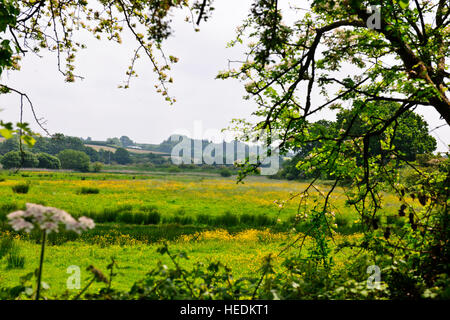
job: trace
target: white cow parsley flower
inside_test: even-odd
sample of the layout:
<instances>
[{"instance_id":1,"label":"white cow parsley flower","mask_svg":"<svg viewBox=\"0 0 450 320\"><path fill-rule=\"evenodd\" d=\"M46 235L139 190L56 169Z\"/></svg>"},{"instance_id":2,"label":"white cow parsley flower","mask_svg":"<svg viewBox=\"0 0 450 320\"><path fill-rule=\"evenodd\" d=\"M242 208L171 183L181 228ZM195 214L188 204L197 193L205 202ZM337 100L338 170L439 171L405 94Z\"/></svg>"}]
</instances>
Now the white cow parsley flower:
<instances>
[{"instance_id":1,"label":"white cow parsley flower","mask_svg":"<svg viewBox=\"0 0 450 320\"><path fill-rule=\"evenodd\" d=\"M26 232L30 232L35 226L42 230L47 231L45 233L58 232L60 224L65 225L66 229L73 231L79 234L83 231L94 228L95 224L92 219L85 217L80 217L78 221L65 211L52 207L47 207L37 204L27 203L25 212L22 210L13 212L7 215L10 224L14 230L19 231L23 230Z\"/></svg>"}]
</instances>

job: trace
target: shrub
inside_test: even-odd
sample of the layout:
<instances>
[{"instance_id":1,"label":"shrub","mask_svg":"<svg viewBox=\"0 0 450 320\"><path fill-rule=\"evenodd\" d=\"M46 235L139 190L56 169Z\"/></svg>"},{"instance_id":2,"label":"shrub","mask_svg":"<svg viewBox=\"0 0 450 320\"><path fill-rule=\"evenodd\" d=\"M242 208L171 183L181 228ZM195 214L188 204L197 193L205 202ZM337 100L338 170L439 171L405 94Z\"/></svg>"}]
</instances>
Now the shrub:
<instances>
[{"instance_id":1,"label":"shrub","mask_svg":"<svg viewBox=\"0 0 450 320\"><path fill-rule=\"evenodd\" d=\"M56 157L46 153L39 153L37 156L38 162L39 160L38 166L39 168L54 169L59 169L61 168L61 164L60 160Z\"/></svg>"},{"instance_id":2,"label":"shrub","mask_svg":"<svg viewBox=\"0 0 450 320\"><path fill-rule=\"evenodd\" d=\"M72 150L68 149L62 151L57 155L61 163L61 167L64 169L71 169L80 171L85 172L89 171L90 158L87 154L81 151Z\"/></svg>"},{"instance_id":3,"label":"shrub","mask_svg":"<svg viewBox=\"0 0 450 320\"><path fill-rule=\"evenodd\" d=\"M78 193L81 194L97 194L101 191L97 188L91 187L82 187L79 191Z\"/></svg>"},{"instance_id":4,"label":"shrub","mask_svg":"<svg viewBox=\"0 0 450 320\"><path fill-rule=\"evenodd\" d=\"M22 167L29 168L34 168L38 167L39 163L38 157L34 154L31 152L27 151L23 151L21 154L19 151L19 155L22 161L22 156L23 158L23 160Z\"/></svg>"},{"instance_id":5,"label":"shrub","mask_svg":"<svg viewBox=\"0 0 450 320\"><path fill-rule=\"evenodd\" d=\"M139 163L138 167L144 169L150 169L155 167L155 165L153 163L149 162L145 162L140 164Z\"/></svg>"},{"instance_id":6,"label":"shrub","mask_svg":"<svg viewBox=\"0 0 450 320\"><path fill-rule=\"evenodd\" d=\"M230 177L232 174L230 170L226 168L222 168L220 171L220 175L223 177Z\"/></svg>"},{"instance_id":7,"label":"shrub","mask_svg":"<svg viewBox=\"0 0 450 320\"><path fill-rule=\"evenodd\" d=\"M92 166L92 171L95 172L100 172L103 168L103 164L100 162L95 162Z\"/></svg>"},{"instance_id":8,"label":"shrub","mask_svg":"<svg viewBox=\"0 0 450 320\"><path fill-rule=\"evenodd\" d=\"M128 164L132 162L129 151L123 148L117 148L114 154L114 160L118 163L123 165Z\"/></svg>"},{"instance_id":9,"label":"shrub","mask_svg":"<svg viewBox=\"0 0 450 320\"><path fill-rule=\"evenodd\" d=\"M179 165L179 168L184 169L195 169L196 167L196 165L194 164L187 164L183 163Z\"/></svg>"},{"instance_id":10,"label":"shrub","mask_svg":"<svg viewBox=\"0 0 450 320\"><path fill-rule=\"evenodd\" d=\"M1 163L4 169L18 168L21 167L33 168L39 166L39 161L36 156L32 153L28 151L23 151L22 153L18 151L12 151L5 154L1 159Z\"/></svg>"},{"instance_id":11,"label":"shrub","mask_svg":"<svg viewBox=\"0 0 450 320\"><path fill-rule=\"evenodd\" d=\"M171 166L168 168L168 172L173 173L181 172L181 169L179 167L175 166Z\"/></svg>"},{"instance_id":12,"label":"shrub","mask_svg":"<svg viewBox=\"0 0 450 320\"><path fill-rule=\"evenodd\" d=\"M336 216L335 219L335 221L338 227L341 228L345 228L349 226L350 222L348 218L340 216Z\"/></svg>"},{"instance_id":13,"label":"shrub","mask_svg":"<svg viewBox=\"0 0 450 320\"><path fill-rule=\"evenodd\" d=\"M20 152L12 151L7 153L1 158L0 162L5 170L6 169L16 168L20 167L21 159L19 153Z\"/></svg>"},{"instance_id":14,"label":"shrub","mask_svg":"<svg viewBox=\"0 0 450 320\"><path fill-rule=\"evenodd\" d=\"M29 183L19 183L21 184L17 184L13 186L12 187L12 191L15 193L25 194L28 193L29 189Z\"/></svg>"}]
</instances>

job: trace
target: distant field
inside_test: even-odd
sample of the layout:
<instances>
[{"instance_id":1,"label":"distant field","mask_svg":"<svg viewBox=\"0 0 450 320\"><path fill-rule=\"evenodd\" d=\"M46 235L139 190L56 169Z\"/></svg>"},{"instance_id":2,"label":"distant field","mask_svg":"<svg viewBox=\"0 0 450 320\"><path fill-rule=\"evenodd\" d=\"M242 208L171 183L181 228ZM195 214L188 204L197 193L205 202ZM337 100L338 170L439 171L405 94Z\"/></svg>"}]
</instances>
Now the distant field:
<instances>
[{"instance_id":1,"label":"distant field","mask_svg":"<svg viewBox=\"0 0 450 320\"><path fill-rule=\"evenodd\" d=\"M132 153L141 154L154 154L167 155L167 153L159 152L156 151L142 150L130 148L124 148L127 150ZM113 152L115 152L115 151L117 148L107 146L93 145L89 144L85 144L86 147L90 147L97 151L102 150Z\"/></svg>"},{"instance_id":2,"label":"distant field","mask_svg":"<svg viewBox=\"0 0 450 320\"><path fill-rule=\"evenodd\" d=\"M189 174L178 173L174 174L156 175L149 174L145 175L109 174L80 173L28 172L4 177L5 181L0 182L0 203L12 203L22 206L27 202L42 203L63 209L77 216L88 215L94 218L97 213L101 213L106 208L111 209L122 207L132 208L133 212L139 212L141 208L148 206L155 206L160 213L163 220L178 217L190 217L195 221L199 215L216 216L229 212L238 216L245 214L255 215L259 214L282 220L286 220L296 215L297 209L297 202L287 203L282 210L273 201L278 200L286 200L291 192L299 192L305 189L308 183L303 183L268 179L264 177L249 177L244 184L236 184L236 177L224 178L217 175ZM30 181L30 190L28 194L14 194L10 188L19 181ZM76 193L83 187L94 187L99 189L99 194L80 194ZM346 199L337 192L334 197L343 203ZM342 208L343 212L347 212L348 208Z\"/></svg>"},{"instance_id":3,"label":"distant field","mask_svg":"<svg viewBox=\"0 0 450 320\"><path fill-rule=\"evenodd\" d=\"M0 177L0 221L10 208L22 208L26 202L38 203L63 209L76 216L88 216L99 222L122 222L134 224L147 223L145 216L150 213L158 215L160 224L176 223L182 225L192 225L214 227L236 227L245 225L249 227L272 227L289 226L295 219L296 214L303 210L298 204L298 200L288 201L281 206L275 201L286 201L294 194L301 192L309 185L305 182L295 182L283 180L274 180L261 176L249 176L243 184L237 184L235 177L225 178L212 174L189 172L169 173L165 172L151 173L84 173L62 172L25 172L14 174L4 172ZM358 216L351 207L345 206L346 198L338 187L331 197L335 206L333 210L338 220L346 228L351 228ZM398 200L392 195L385 193L387 204L379 213L395 213L398 208ZM317 190L310 191L312 196L308 203L301 205L312 206L329 187L321 184ZM12 191L12 187L20 182L30 183L30 191L26 194L17 194ZM98 188L98 194L80 194L83 188Z\"/></svg>"}]
</instances>

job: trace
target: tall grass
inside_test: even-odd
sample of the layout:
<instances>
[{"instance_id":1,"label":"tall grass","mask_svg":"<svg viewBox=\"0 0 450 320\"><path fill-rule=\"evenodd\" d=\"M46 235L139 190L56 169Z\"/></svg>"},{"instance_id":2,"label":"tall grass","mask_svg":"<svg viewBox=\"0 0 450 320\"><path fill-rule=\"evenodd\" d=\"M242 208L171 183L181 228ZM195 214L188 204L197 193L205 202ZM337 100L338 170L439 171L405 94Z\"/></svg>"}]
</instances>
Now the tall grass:
<instances>
[{"instance_id":1,"label":"tall grass","mask_svg":"<svg viewBox=\"0 0 450 320\"><path fill-rule=\"evenodd\" d=\"M13 192L16 193L23 194L27 194L29 190L30 186L29 183L20 183L11 187Z\"/></svg>"},{"instance_id":2,"label":"tall grass","mask_svg":"<svg viewBox=\"0 0 450 320\"><path fill-rule=\"evenodd\" d=\"M93 187L83 187L76 193L81 194L97 194L101 191L97 188Z\"/></svg>"},{"instance_id":3,"label":"tall grass","mask_svg":"<svg viewBox=\"0 0 450 320\"><path fill-rule=\"evenodd\" d=\"M11 250L13 246L13 240L8 238L1 238L0 243L0 259L1 259L8 254Z\"/></svg>"},{"instance_id":4,"label":"tall grass","mask_svg":"<svg viewBox=\"0 0 450 320\"><path fill-rule=\"evenodd\" d=\"M99 223L115 222L118 223L134 224L141 225L158 224L161 219L161 215L158 210L157 206L143 206L139 208L134 209L132 205L121 205L114 208L105 208L98 212L89 212L84 214L91 218L95 221Z\"/></svg>"},{"instance_id":5,"label":"tall grass","mask_svg":"<svg viewBox=\"0 0 450 320\"><path fill-rule=\"evenodd\" d=\"M20 254L20 249L13 241L10 245L7 256L7 269L23 269L25 265L25 257Z\"/></svg>"},{"instance_id":6,"label":"tall grass","mask_svg":"<svg viewBox=\"0 0 450 320\"><path fill-rule=\"evenodd\" d=\"M6 216L10 213L19 209L19 208L16 202L8 202L0 205L0 221L7 221Z\"/></svg>"},{"instance_id":7,"label":"tall grass","mask_svg":"<svg viewBox=\"0 0 450 320\"><path fill-rule=\"evenodd\" d=\"M233 213L227 211L222 214L217 216L213 216L205 214L199 214L197 217L196 222L201 225L205 225L215 227L232 227L236 226L257 227L265 227L272 226L276 224L276 219L265 214L252 214L246 213L239 216Z\"/></svg>"}]
</instances>

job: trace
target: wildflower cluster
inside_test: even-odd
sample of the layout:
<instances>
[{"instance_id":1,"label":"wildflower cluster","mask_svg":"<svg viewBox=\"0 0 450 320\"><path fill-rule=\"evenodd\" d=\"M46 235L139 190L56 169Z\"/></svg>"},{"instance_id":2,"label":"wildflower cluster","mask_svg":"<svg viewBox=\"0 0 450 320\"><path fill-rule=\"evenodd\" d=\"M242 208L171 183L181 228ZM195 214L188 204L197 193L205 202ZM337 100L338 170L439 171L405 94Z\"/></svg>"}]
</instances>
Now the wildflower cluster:
<instances>
[{"instance_id":1,"label":"wildflower cluster","mask_svg":"<svg viewBox=\"0 0 450 320\"><path fill-rule=\"evenodd\" d=\"M25 212L22 210L13 212L7 215L10 223L14 230L19 231L23 230L29 232L36 226L47 233L58 232L59 227L61 224L65 225L66 229L73 231L79 234L83 231L94 228L95 224L93 220L83 216L77 220L68 213L60 209L51 207L47 207L37 204L27 203Z\"/></svg>"}]
</instances>

